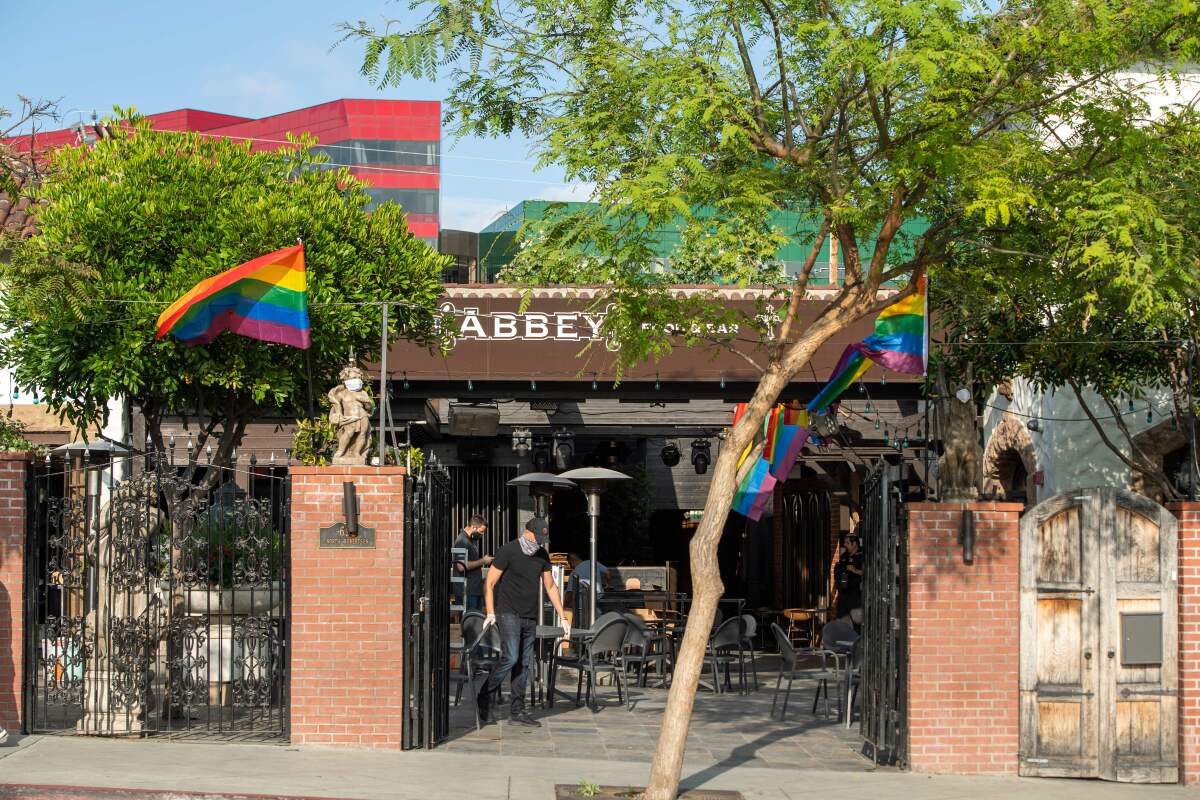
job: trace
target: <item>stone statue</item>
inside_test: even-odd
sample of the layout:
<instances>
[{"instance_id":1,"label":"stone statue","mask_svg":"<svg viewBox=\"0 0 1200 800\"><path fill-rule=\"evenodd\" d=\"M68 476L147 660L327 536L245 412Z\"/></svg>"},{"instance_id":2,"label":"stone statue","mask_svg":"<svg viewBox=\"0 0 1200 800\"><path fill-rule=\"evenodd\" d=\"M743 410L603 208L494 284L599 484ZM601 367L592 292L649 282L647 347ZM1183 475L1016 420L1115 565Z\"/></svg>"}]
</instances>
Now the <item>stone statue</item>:
<instances>
[{"instance_id":1,"label":"stone statue","mask_svg":"<svg viewBox=\"0 0 1200 800\"><path fill-rule=\"evenodd\" d=\"M943 452L938 461L938 490L941 501L956 502L978 500L980 491L982 455L977 426L977 416L974 402L969 390L961 389L950 392L943 369L939 368L937 380L939 430L943 445ZM965 385L970 386L972 377L968 375ZM965 402L959 394L967 396Z\"/></svg>"},{"instance_id":2,"label":"stone statue","mask_svg":"<svg viewBox=\"0 0 1200 800\"><path fill-rule=\"evenodd\" d=\"M336 431L336 449L332 461L333 465L363 465L367 463L370 440L370 421L374 405L371 396L363 390L365 374L360 368L351 365L343 369L338 377L343 382L327 392L331 403L329 418Z\"/></svg>"}]
</instances>

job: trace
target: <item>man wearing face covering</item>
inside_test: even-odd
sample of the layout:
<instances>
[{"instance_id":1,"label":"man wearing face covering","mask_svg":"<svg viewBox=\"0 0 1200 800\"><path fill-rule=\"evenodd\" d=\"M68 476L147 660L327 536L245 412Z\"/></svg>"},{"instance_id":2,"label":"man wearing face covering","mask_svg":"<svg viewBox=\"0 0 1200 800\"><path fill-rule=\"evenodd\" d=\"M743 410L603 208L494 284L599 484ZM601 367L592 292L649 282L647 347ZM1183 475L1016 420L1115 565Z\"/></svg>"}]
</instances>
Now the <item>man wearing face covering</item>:
<instances>
[{"instance_id":1,"label":"man wearing face covering","mask_svg":"<svg viewBox=\"0 0 1200 800\"><path fill-rule=\"evenodd\" d=\"M510 672L512 693L510 722L532 727L541 727L525 708L525 699L531 655L536 638L540 582L544 586L554 608L561 618L565 616L560 597L552 578L550 558L546 548L549 541L547 520L536 516L527 522L521 536L500 547L492 562L485 585L486 624L496 624L502 645L501 658L477 698L481 721L489 720L491 699ZM570 630L567 624L564 632L569 636Z\"/></svg>"}]
</instances>

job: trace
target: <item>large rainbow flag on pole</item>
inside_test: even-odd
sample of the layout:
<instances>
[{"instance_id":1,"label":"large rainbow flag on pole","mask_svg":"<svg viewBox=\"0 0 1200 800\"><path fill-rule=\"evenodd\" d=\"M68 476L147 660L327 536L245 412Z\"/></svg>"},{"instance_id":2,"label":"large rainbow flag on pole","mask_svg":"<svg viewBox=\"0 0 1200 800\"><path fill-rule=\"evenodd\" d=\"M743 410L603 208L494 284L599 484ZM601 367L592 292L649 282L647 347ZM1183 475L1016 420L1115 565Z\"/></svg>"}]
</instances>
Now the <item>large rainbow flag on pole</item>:
<instances>
[{"instance_id":1,"label":"large rainbow flag on pole","mask_svg":"<svg viewBox=\"0 0 1200 800\"><path fill-rule=\"evenodd\" d=\"M777 483L785 481L808 439L810 415L822 416L838 398L875 363L893 371L908 374L924 374L927 367L927 286L922 275L913 294L885 308L876 319L874 333L861 343L847 346L830 380L820 393L803 410L778 404L764 419L762 436L746 448L739 461L733 510L756 522L761 518ZM734 425L745 414L747 403L736 406L733 421Z\"/></svg>"},{"instance_id":2,"label":"large rainbow flag on pole","mask_svg":"<svg viewBox=\"0 0 1200 800\"><path fill-rule=\"evenodd\" d=\"M925 374L928 358L926 277L920 276L916 292L884 309L876 319L874 334L860 343L847 346L826 386L807 406L809 413L822 414L857 380L875 363L887 369L906 374Z\"/></svg>"},{"instance_id":3,"label":"large rainbow flag on pole","mask_svg":"<svg viewBox=\"0 0 1200 800\"><path fill-rule=\"evenodd\" d=\"M310 327L307 309L306 278L303 243L253 259L200 282L171 305L157 320L157 338L171 334L187 345L207 344L225 331L260 340L306 349L310 344Z\"/></svg>"}]
</instances>

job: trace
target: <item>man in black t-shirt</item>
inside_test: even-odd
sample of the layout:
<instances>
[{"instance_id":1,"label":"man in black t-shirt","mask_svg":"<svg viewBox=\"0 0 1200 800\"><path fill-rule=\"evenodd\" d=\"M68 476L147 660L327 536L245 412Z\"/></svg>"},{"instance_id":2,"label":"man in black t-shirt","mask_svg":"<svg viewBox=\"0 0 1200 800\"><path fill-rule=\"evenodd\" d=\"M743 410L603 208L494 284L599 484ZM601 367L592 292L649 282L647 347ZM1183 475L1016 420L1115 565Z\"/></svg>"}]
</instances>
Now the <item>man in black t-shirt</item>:
<instances>
[{"instance_id":1,"label":"man in black t-shirt","mask_svg":"<svg viewBox=\"0 0 1200 800\"><path fill-rule=\"evenodd\" d=\"M531 655L536 637L540 583L544 586L554 608L560 617L565 617L560 597L551 576L551 565L546 546L549 542L547 520L536 517L528 521L521 536L501 547L491 564L485 585L486 624L496 624L500 635L502 650L500 660L477 697L481 721L487 722L490 713L489 702L510 672L512 694L510 722L540 728L540 724L526 711L524 703ZM569 636L569 624L564 632Z\"/></svg>"},{"instance_id":2,"label":"man in black t-shirt","mask_svg":"<svg viewBox=\"0 0 1200 800\"><path fill-rule=\"evenodd\" d=\"M491 555L480 555L480 541L487 528L486 522L482 516L473 514L455 542L454 548L466 550L467 554L465 562L460 562L457 566L460 572L465 573L466 578L465 607L467 611L482 611L484 607L483 602L483 586L482 567L491 565L492 559Z\"/></svg>"},{"instance_id":3,"label":"man in black t-shirt","mask_svg":"<svg viewBox=\"0 0 1200 800\"><path fill-rule=\"evenodd\" d=\"M852 609L861 607L862 601L863 554L858 533L853 531L845 537L841 558L835 568L835 577L837 586L836 617L846 617Z\"/></svg>"}]
</instances>

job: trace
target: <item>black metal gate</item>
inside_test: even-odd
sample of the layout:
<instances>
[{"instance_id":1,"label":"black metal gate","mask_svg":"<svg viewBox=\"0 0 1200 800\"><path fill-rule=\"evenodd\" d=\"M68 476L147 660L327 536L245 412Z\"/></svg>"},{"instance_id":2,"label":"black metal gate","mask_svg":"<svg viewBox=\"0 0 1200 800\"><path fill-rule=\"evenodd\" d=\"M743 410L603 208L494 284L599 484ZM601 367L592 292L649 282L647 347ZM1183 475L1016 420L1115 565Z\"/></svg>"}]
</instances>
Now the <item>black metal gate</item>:
<instances>
[{"instance_id":1,"label":"black metal gate","mask_svg":"<svg viewBox=\"0 0 1200 800\"><path fill-rule=\"evenodd\" d=\"M901 502L901 488L898 483L899 468L880 461L864 483L860 529L864 551L863 602L864 659L861 665L862 733L877 763L907 763L907 731L906 594L907 533Z\"/></svg>"},{"instance_id":2,"label":"black metal gate","mask_svg":"<svg viewBox=\"0 0 1200 800\"><path fill-rule=\"evenodd\" d=\"M450 608L451 547L455 531L451 523L451 482L445 469L430 465L420 478L407 477L405 484L405 532L404 555L406 580L405 603L405 644L403 674L405 697L402 738L404 749L432 748L445 739L449 731Z\"/></svg>"},{"instance_id":3,"label":"black metal gate","mask_svg":"<svg viewBox=\"0 0 1200 800\"><path fill-rule=\"evenodd\" d=\"M487 531L480 544L482 553L495 553L504 544L517 537L517 495L515 487L508 486L506 482L518 476L517 467L494 466L454 465L446 467L451 483L451 525L456 534L464 528L472 515L481 515L487 522Z\"/></svg>"},{"instance_id":4,"label":"black metal gate","mask_svg":"<svg viewBox=\"0 0 1200 800\"><path fill-rule=\"evenodd\" d=\"M86 451L48 457L31 472L29 493L24 704L29 732L65 732L104 735L147 735L264 739L287 737L288 668L288 485L285 477L253 463L248 471L203 466L190 470L173 468L168 458L120 457L89 458Z\"/></svg>"}]
</instances>

